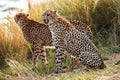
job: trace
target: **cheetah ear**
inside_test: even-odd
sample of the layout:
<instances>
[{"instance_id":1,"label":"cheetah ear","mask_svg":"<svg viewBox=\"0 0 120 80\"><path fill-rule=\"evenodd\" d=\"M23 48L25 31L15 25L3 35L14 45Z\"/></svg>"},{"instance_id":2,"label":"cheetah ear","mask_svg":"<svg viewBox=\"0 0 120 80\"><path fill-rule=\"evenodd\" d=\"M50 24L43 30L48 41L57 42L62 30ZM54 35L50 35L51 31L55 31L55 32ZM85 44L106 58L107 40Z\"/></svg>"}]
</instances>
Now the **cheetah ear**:
<instances>
[{"instance_id":1,"label":"cheetah ear","mask_svg":"<svg viewBox=\"0 0 120 80\"><path fill-rule=\"evenodd\" d=\"M56 14L57 12L58 11L54 10L53 13Z\"/></svg>"}]
</instances>

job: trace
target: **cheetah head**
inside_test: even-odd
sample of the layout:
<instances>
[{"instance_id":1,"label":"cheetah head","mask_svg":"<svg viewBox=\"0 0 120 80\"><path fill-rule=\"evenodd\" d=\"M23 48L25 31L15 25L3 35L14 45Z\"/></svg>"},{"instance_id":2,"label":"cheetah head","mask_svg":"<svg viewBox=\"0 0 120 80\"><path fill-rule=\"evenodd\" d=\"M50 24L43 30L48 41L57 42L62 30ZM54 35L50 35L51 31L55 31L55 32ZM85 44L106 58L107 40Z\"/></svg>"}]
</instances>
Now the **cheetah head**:
<instances>
[{"instance_id":1,"label":"cheetah head","mask_svg":"<svg viewBox=\"0 0 120 80\"><path fill-rule=\"evenodd\" d=\"M29 15L30 14L21 13L17 13L14 17L15 22L17 23L22 19L26 19Z\"/></svg>"},{"instance_id":2,"label":"cheetah head","mask_svg":"<svg viewBox=\"0 0 120 80\"><path fill-rule=\"evenodd\" d=\"M45 24L49 24L54 23L55 19L57 16L56 12L58 11L52 10L47 10L43 13L42 18L43 16L43 21Z\"/></svg>"}]
</instances>

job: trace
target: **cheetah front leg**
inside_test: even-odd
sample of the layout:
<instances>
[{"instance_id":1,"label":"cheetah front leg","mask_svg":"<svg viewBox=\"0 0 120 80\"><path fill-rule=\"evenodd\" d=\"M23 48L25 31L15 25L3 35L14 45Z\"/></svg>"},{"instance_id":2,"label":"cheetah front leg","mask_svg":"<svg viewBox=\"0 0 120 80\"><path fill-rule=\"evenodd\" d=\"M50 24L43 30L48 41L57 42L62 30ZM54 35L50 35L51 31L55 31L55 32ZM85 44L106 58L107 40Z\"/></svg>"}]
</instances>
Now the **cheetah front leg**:
<instances>
[{"instance_id":1,"label":"cheetah front leg","mask_svg":"<svg viewBox=\"0 0 120 80\"><path fill-rule=\"evenodd\" d=\"M56 48L56 73L60 73L64 72L63 70L62 63L63 65L64 55L64 50L61 48Z\"/></svg>"},{"instance_id":2,"label":"cheetah front leg","mask_svg":"<svg viewBox=\"0 0 120 80\"><path fill-rule=\"evenodd\" d=\"M46 67L47 64L46 55L44 48L44 47L39 44L35 44L34 46L33 57L33 70L37 69L36 68L36 61L38 56L38 54L42 62L44 68L45 67Z\"/></svg>"},{"instance_id":3,"label":"cheetah front leg","mask_svg":"<svg viewBox=\"0 0 120 80\"><path fill-rule=\"evenodd\" d=\"M65 58L65 54L66 56L70 56L71 60L70 61L70 65L66 68L61 67L64 68L60 71L63 72L69 72L76 68L77 64L79 63L79 59L75 59L77 58L71 55L66 55L65 53L58 51L61 53L59 55L62 57L60 57L62 61L62 64ZM59 54L55 54L57 55ZM62 50L61 49L61 51L62 51Z\"/></svg>"}]
</instances>

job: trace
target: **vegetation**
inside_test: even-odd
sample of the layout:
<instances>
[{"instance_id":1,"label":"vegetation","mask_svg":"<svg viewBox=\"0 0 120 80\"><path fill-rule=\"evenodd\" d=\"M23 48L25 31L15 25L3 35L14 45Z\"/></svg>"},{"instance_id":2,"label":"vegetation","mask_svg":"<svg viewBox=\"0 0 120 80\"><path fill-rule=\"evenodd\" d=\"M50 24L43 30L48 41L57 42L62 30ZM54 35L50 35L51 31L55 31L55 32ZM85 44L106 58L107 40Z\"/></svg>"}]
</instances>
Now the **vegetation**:
<instances>
[{"instance_id":1,"label":"vegetation","mask_svg":"<svg viewBox=\"0 0 120 80\"><path fill-rule=\"evenodd\" d=\"M59 13L63 16L68 19L73 19L80 20L87 24L92 30L94 37L94 42L98 49L101 53L104 58L108 57L109 54L114 53L119 53L120 51L119 45L120 41L120 0L51 0L51 1L47 3L43 3L35 5L31 5L31 4L30 0L28 0L29 2L28 4L29 8L30 18L40 22L42 21L42 13L47 9L53 9L58 10ZM4 23L4 22L0 24L0 63L1 67L0 72L0 80L2 79L4 80L4 75L1 73L3 73L15 76L18 72L21 73L31 70L31 67L32 65L28 63L27 56L31 51L30 45L27 43L25 41L22 34L20 29L19 28L15 23L13 19L14 18L7 17L8 23ZM38 62L38 73L47 74L49 74L55 71L55 50L47 49L47 58L49 63L47 69L45 69L42 67L40 62ZM106 71L111 72L111 67L113 71L117 71L116 68L109 66L104 72L98 70L97 72L92 71L90 74L89 74L85 72L77 74L72 75L74 79L75 77L77 78L73 80L92 80L96 78L97 76L102 75L106 73ZM58 78L61 80L66 80L66 78L71 78L71 73L66 77L62 77ZM69 58L66 59L65 62L64 66L67 66L69 63ZM30 73L34 74L33 73L32 70ZM78 76L81 75L81 77ZM19 65L20 67L17 66ZM84 77L87 76L86 78Z\"/></svg>"},{"instance_id":2,"label":"vegetation","mask_svg":"<svg viewBox=\"0 0 120 80\"><path fill-rule=\"evenodd\" d=\"M45 10L51 8L49 9L54 9L58 11L61 15L69 19L81 20L82 21L88 25L89 25L92 30L94 37L94 42L96 45L100 50L100 51L104 51L101 53L109 53L109 51L106 51L106 48L111 49L112 47L117 48L119 46L120 36L120 22L119 24L120 18L119 20L120 14L120 5L119 7L120 1L116 0L74 0L56 0L52 0L52 1L46 4L43 4L35 6L30 7L30 10L31 18L35 19L39 21L41 21L41 15ZM34 11L35 13L31 12ZM37 15L37 17L34 16Z\"/></svg>"},{"instance_id":3,"label":"vegetation","mask_svg":"<svg viewBox=\"0 0 120 80\"><path fill-rule=\"evenodd\" d=\"M6 23L2 24L1 23L0 32L0 53L1 57L0 60L1 58L0 62L1 64L5 61L3 60L11 59L15 59L22 62L24 59L25 61L26 55L23 53L26 53L27 49L24 39L20 30L18 26L16 26L15 22L8 17L9 23L5 24Z\"/></svg>"}]
</instances>

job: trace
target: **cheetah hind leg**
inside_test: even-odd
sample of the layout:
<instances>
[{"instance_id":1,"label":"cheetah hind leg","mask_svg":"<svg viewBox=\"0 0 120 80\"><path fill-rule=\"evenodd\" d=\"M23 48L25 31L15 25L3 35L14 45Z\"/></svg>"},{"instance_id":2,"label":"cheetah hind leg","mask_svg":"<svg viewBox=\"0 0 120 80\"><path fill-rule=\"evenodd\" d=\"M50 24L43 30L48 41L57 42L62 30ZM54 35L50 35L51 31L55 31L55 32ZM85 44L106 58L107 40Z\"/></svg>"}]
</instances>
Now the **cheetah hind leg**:
<instances>
[{"instance_id":1,"label":"cheetah hind leg","mask_svg":"<svg viewBox=\"0 0 120 80\"><path fill-rule=\"evenodd\" d=\"M36 61L38 54L32 54L34 55L33 58L33 66L32 70L35 71L37 70L36 65Z\"/></svg>"},{"instance_id":2,"label":"cheetah hind leg","mask_svg":"<svg viewBox=\"0 0 120 80\"><path fill-rule=\"evenodd\" d=\"M42 65L45 69L47 65L46 54L44 49L43 46L42 46L38 44L37 44L35 45L34 45L33 58L33 68L31 69L36 70L36 65L37 57L39 56L41 60L43 65Z\"/></svg>"},{"instance_id":3,"label":"cheetah hind leg","mask_svg":"<svg viewBox=\"0 0 120 80\"><path fill-rule=\"evenodd\" d=\"M48 64L46 57L46 55L45 48L43 47L39 48L41 49L39 56L39 58L42 62L43 69L44 68L46 68Z\"/></svg>"}]
</instances>

